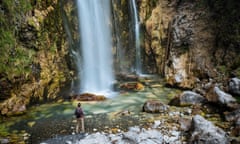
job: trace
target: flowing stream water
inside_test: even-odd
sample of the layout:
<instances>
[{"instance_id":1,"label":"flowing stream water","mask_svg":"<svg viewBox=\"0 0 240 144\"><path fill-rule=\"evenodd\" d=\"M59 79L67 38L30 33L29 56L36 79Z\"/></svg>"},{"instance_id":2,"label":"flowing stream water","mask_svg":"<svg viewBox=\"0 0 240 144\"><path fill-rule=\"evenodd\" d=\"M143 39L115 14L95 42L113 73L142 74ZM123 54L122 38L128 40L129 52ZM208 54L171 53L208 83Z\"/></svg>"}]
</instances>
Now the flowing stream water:
<instances>
[{"instance_id":1,"label":"flowing stream water","mask_svg":"<svg viewBox=\"0 0 240 144\"><path fill-rule=\"evenodd\" d=\"M119 94L113 98L109 98L105 101L93 102L82 102L82 106L84 110L85 114L85 119L86 132L90 133L95 131L108 131L109 129L116 128L123 130L126 130L129 126L140 125L141 121L142 107L145 101L150 99L154 99L159 100L165 103L168 103L170 99L180 92L179 90L164 87L163 83L154 77L153 80L146 80L146 85L143 91L119 91ZM27 141L31 143L38 143L47 139L60 137L66 135L71 135L74 130L75 123L74 122L74 117L73 113L78 101L61 101L53 103L38 105L29 108L26 114L22 116L8 118L1 120L0 129L0 135L6 135L6 137L16 138L20 136L24 140L24 135L28 135L29 137ZM123 111L130 111L130 117L122 117L116 114ZM15 140L19 142L19 139Z\"/></svg>"}]
</instances>

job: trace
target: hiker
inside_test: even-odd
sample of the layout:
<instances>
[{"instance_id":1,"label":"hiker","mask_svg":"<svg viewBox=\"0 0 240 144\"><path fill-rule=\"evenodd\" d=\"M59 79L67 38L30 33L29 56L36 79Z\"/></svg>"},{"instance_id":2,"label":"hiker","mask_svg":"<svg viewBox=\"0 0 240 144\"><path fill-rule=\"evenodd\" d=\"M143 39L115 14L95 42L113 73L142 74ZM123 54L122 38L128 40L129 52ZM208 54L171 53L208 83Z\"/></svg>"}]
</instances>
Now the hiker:
<instances>
[{"instance_id":1,"label":"hiker","mask_svg":"<svg viewBox=\"0 0 240 144\"><path fill-rule=\"evenodd\" d=\"M75 110L75 115L77 120L76 129L76 133L77 133L81 132L79 130L81 124L82 132L86 131L84 129L84 113L81 107L81 103L78 103L77 108Z\"/></svg>"}]
</instances>

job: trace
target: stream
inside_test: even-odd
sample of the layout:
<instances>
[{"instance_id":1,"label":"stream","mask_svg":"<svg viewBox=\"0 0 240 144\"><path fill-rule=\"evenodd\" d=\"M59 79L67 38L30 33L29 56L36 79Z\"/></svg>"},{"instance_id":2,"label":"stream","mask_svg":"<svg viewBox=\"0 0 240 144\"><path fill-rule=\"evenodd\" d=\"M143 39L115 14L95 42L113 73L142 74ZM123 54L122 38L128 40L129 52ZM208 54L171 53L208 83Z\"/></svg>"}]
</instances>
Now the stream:
<instances>
[{"instance_id":1,"label":"stream","mask_svg":"<svg viewBox=\"0 0 240 144\"><path fill-rule=\"evenodd\" d=\"M142 112L142 107L145 101L150 100L156 99L166 103L177 94L182 91L176 89L164 87L161 81L152 81L141 91L121 91L115 96L104 101L86 102L81 102L84 110L85 116L85 124L86 132L89 133L100 131L111 132L118 131L125 131L131 126L139 125L143 125L146 121L146 115ZM1 137L6 137L2 140L8 140L8 137L12 141L19 141L27 143L38 143L48 139L66 135L70 135L74 133L75 129L75 119L73 114L78 101L75 100L71 101L61 100L57 102L32 106L26 114L21 116L15 117L5 118L1 120L0 129L1 133ZM127 113L125 116L121 113Z\"/></svg>"}]
</instances>

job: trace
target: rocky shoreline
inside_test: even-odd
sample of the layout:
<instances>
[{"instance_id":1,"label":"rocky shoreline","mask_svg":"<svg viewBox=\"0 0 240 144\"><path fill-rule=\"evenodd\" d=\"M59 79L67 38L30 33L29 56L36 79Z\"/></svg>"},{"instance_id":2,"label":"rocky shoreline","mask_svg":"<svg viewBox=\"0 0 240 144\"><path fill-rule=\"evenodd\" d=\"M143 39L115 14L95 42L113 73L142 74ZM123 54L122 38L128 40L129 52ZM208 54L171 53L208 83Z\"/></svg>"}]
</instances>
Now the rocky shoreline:
<instances>
[{"instance_id":1,"label":"rocky shoreline","mask_svg":"<svg viewBox=\"0 0 240 144\"><path fill-rule=\"evenodd\" d=\"M134 117L138 120L129 125L125 125L130 121L126 120L123 122L125 126L124 130L120 127L105 127L105 130L100 130L93 128L91 133L79 135L70 135L63 138L51 139L41 144L52 143L60 140L64 143L74 143L78 144L87 143L112 143L117 144L128 143L133 144L138 143L143 144L145 143L162 144L166 143L171 144L198 143L225 144L233 143L234 144L240 142L239 135L240 134L239 127L239 112L240 108L237 99L230 94L225 92L216 84L206 84L203 95L200 94L194 91L184 91L179 95L175 96L167 105L157 100L148 100L143 105L143 112L138 115L132 115L130 111L118 113L118 117L127 116ZM233 78L235 79L230 80L229 87L229 91L236 94L239 89L239 79ZM81 137L77 139L76 137Z\"/></svg>"},{"instance_id":2,"label":"rocky shoreline","mask_svg":"<svg viewBox=\"0 0 240 144\"><path fill-rule=\"evenodd\" d=\"M110 143L119 144L126 144L124 143L135 144L137 143L142 144L166 144L164 143L173 144L201 143L223 144L227 144L233 141L226 132L222 129L216 126L211 122L199 115L196 115L191 118L191 116L187 117L187 113L181 112L169 112L169 114L158 115L154 115L149 115L142 119L142 123L136 122L137 126L132 126L125 130L122 126L116 125L113 127L109 126L109 127L106 126L101 129L96 128L92 127L92 131L88 133L75 134L74 132L70 135L60 136L41 142L41 144L67 144L86 144L84 143L93 144L97 143L106 144L112 144ZM127 122L126 119L123 123Z\"/></svg>"}]
</instances>

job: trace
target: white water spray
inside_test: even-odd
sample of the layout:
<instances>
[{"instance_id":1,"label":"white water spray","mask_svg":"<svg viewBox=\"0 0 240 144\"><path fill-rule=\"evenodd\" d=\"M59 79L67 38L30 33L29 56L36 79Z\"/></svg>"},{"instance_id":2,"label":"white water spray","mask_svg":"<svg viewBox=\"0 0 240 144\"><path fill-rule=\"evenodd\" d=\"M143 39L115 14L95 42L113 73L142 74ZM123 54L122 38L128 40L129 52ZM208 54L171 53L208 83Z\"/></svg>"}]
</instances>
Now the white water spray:
<instances>
[{"instance_id":1,"label":"white water spray","mask_svg":"<svg viewBox=\"0 0 240 144\"><path fill-rule=\"evenodd\" d=\"M79 60L78 67L80 79L80 92L83 93L87 92L99 94L100 93L102 94L111 91L111 87L114 79L112 65L112 55L111 51L112 47L111 35L110 20L111 20L110 16L111 12L110 7L110 0L77 0L78 11L79 19L79 26L81 49L81 56L79 56Z\"/></svg>"}]
</instances>

